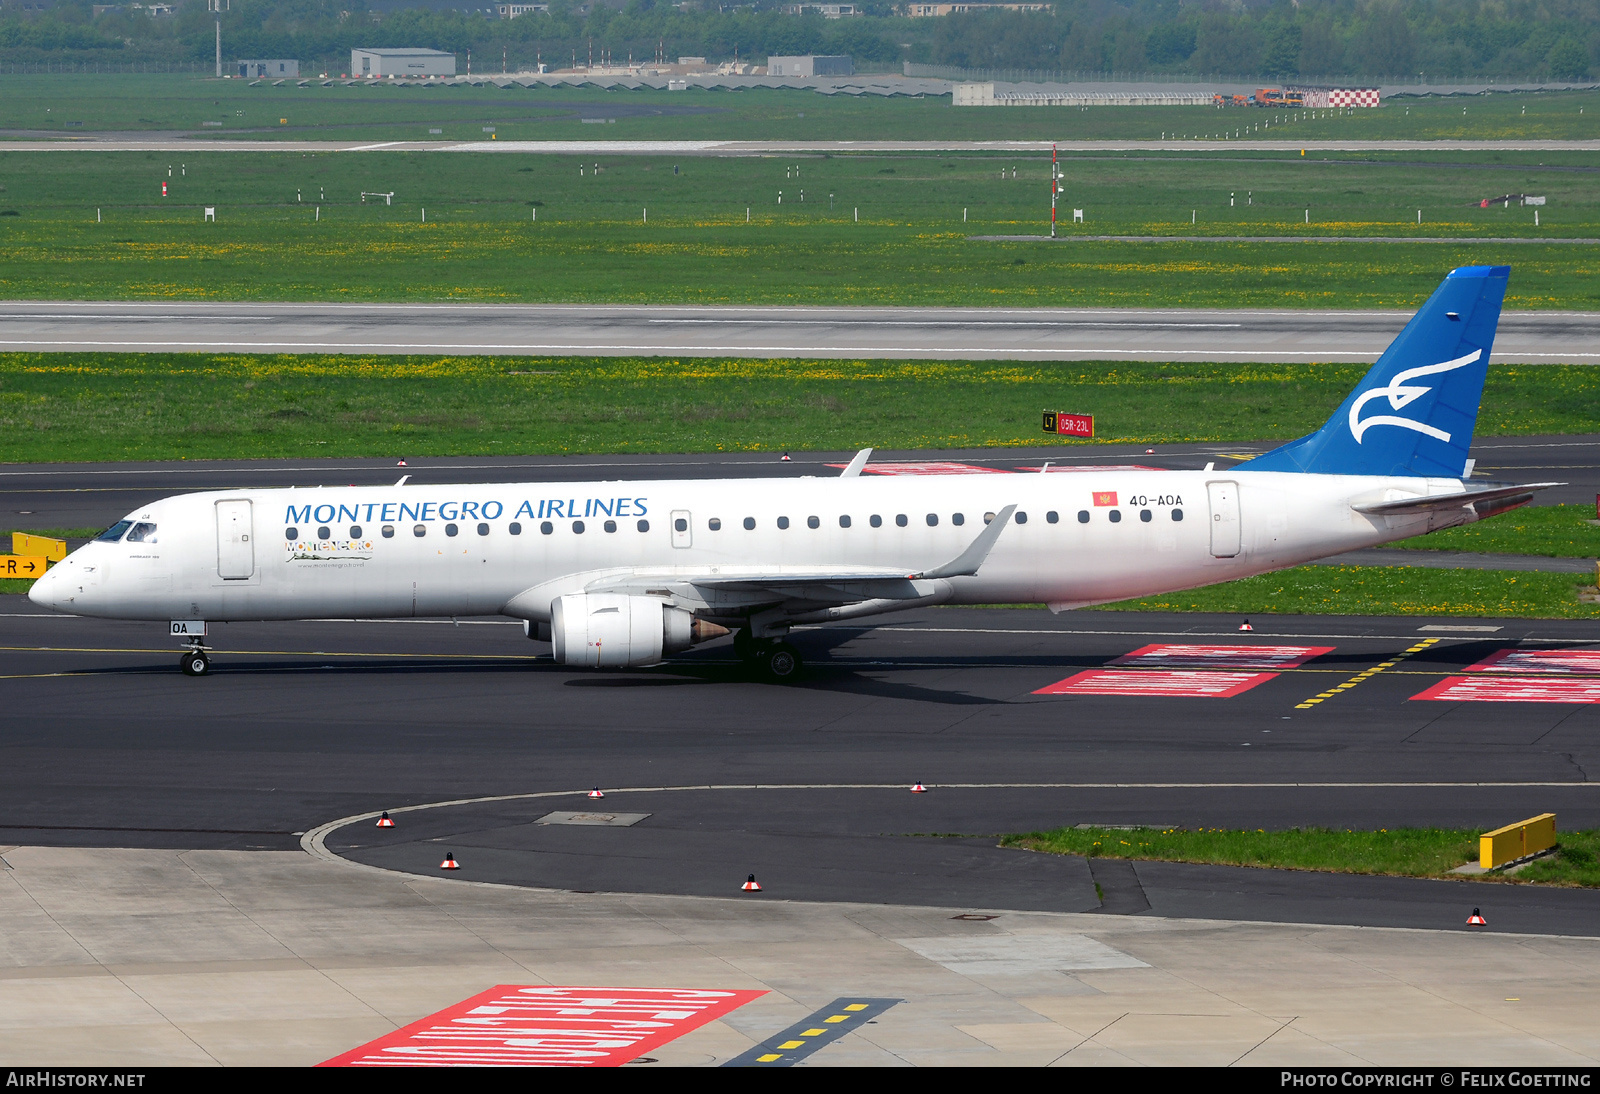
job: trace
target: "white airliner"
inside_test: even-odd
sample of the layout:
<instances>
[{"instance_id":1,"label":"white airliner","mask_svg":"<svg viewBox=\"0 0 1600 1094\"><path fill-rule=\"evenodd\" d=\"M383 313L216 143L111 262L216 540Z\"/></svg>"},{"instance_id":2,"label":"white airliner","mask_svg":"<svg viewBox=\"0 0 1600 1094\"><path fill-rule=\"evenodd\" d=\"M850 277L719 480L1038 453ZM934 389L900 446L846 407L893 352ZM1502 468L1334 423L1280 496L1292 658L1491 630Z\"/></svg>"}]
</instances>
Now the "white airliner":
<instances>
[{"instance_id":1,"label":"white airliner","mask_svg":"<svg viewBox=\"0 0 1600 1094\"><path fill-rule=\"evenodd\" d=\"M555 661L578 667L645 666L732 629L737 652L770 678L785 679L800 669L799 655L784 638L791 627L935 604L1045 602L1055 611L1228 581L1477 520L1526 503L1546 485L1473 483L1467 455L1509 268L1469 267L1452 271L1322 430L1226 471L1123 470L1054 474L862 477L867 449L837 478L651 481L231 490L178 495L141 507L57 565L30 588L34 603L77 616L167 621L173 635L190 640L180 665L191 676L207 673L206 623L219 621L498 615L523 619L529 637L552 642Z\"/></svg>"}]
</instances>

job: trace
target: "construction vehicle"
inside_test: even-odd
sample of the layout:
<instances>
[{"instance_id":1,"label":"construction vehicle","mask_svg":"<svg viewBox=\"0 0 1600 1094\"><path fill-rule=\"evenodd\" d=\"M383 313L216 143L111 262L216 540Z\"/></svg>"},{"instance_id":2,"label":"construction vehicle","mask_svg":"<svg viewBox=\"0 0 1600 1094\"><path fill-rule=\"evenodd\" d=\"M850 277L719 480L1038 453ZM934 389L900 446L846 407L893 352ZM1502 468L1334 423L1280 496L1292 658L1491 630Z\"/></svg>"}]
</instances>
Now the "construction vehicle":
<instances>
[{"instance_id":1,"label":"construction vehicle","mask_svg":"<svg viewBox=\"0 0 1600 1094\"><path fill-rule=\"evenodd\" d=\"M1304 95L1297 91L1286 91L1278 89L1258 89L1252 98L1252 104L1259 107L1280 108L1299 108L1304 106Z\"/></svg>"}]
</instances>

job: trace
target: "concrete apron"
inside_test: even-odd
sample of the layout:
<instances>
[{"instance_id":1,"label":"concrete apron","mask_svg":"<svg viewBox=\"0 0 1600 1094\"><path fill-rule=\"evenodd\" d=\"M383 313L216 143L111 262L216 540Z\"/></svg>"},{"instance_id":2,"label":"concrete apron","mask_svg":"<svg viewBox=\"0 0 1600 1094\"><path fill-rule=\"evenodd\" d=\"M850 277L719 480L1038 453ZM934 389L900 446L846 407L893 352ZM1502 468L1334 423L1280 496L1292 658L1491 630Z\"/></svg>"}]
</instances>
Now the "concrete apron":
<instances>
[{"instance_id":1,"label":"concrete apron","mask_svg":"<svg viewBox=\"0 0 1600 1094\"><path fill-rule=\"evenodd\" d=\"M927 908L786 902L770 893L726 900L525 890L394 874L292 853L19 847L0 852L0 1065L307 1065L321 1061L498 984L766 989L767 995L650 1053L651 1066L721 1064L842 996L898 997L902 1002L808 1058L809 1065L1183 1064L1308 1065L1588 1065L1600 1054L1592 1001L1600 995L1600 939L1425 931L1007 912L990 919L952 919L982 908Z\"/></svg>"}]
</instances>

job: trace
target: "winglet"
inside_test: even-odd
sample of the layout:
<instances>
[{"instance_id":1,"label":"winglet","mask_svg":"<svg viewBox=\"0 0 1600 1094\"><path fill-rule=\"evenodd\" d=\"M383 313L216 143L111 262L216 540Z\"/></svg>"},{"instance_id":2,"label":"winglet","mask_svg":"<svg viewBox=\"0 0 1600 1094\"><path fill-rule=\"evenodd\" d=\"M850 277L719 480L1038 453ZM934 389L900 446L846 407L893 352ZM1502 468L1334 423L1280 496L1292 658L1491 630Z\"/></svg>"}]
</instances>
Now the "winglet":
<instances>
[{"instance_id":1,"label":"winglet","mask_svg":"<svg viewBox=\"0 0 1600 1094\"><path fill-rule=\"evenodd\" d=\"M869 447L859 451L841 473L840 478L858 477L866 465L874 449Z\"/></svg>"},{"instance_id":2,"label":"winglet","mask_svg":"<svg viewBox=\"0 0 1600 1094\"><path fill-rule=\"evenodd\" d=\"M1017 504L1010 504L999 512L989 526L980 533L958 557L943 565L917 574L910 575L912 579L933 579L962 576L970 576L976 574L1002 532L1011 519L1017 508Z\"/></svg>"}]
</instances>

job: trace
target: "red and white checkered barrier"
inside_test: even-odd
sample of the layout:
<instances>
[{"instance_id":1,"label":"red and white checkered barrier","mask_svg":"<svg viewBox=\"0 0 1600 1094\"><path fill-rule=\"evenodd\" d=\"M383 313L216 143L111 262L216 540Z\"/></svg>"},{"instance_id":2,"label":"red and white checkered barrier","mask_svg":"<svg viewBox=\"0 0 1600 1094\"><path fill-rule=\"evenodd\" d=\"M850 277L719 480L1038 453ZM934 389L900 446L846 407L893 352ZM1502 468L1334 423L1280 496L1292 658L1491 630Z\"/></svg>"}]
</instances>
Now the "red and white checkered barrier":
<instances>
[{"instance_id":1,"label":"red and white checkered barrier","mask_svg":"<svg viewBox=\"0 0 1600 1094\"><path fill-rule=\"evenodd\" d=\"M1370 107L1375 108L1380 105L1380 91L1376 88L1366 88L1364 89L1333 89L1328 92L1329 106L1334 108L1357 107Z\"/></svg>"}]
</instances>

